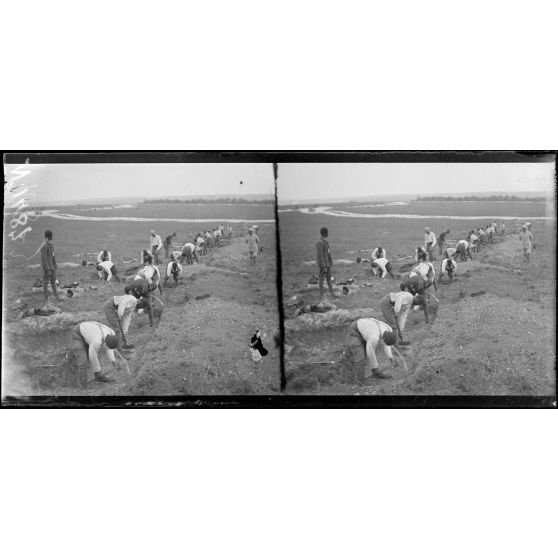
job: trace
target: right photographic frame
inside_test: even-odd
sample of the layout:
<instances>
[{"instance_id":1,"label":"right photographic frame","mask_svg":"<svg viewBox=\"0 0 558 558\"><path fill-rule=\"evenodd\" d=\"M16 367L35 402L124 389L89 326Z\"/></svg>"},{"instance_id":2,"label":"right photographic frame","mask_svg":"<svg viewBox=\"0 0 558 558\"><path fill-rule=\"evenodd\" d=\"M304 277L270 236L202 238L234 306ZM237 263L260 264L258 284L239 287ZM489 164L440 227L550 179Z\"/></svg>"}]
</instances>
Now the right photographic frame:
<instances>
[{"instance_id":1,"label":"right photographic frame","mask_svg":"<svg viewBox=\"0 0 558 558\"><path fill-rule=\"evenodd\" d=\"M556 155L551 152L443 152L341 153L289 157L275 166L281 263L285 394L291 396L390 396L441 401L453 398L501 402L509 398L510 407L529 400L536 406L555 405L556 221Z\"/></svg>"}]
</instances>

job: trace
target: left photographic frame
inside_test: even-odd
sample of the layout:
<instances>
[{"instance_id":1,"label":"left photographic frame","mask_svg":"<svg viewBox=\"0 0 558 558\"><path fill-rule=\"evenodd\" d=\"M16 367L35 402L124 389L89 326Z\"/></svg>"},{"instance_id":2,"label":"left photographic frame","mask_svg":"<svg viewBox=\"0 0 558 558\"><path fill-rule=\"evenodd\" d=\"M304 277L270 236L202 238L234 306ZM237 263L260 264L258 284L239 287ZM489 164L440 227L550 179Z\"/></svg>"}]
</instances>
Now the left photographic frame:
<instances>
[{"instance_id":1,"label":"left photographic frame","mask_svg":"<svg viewBox=\"0 0 558 558\"><path fill-rule=\"evenodd\" d=\"M208 155L97 153L4 153L3 304L2 403L85 401L92 406L103 400L134 401L163 398L180 400L274 395L280 391L280 361L275 209L275 183L272 163L235 161L215 153Z\"/></svg>"}]
</instances>

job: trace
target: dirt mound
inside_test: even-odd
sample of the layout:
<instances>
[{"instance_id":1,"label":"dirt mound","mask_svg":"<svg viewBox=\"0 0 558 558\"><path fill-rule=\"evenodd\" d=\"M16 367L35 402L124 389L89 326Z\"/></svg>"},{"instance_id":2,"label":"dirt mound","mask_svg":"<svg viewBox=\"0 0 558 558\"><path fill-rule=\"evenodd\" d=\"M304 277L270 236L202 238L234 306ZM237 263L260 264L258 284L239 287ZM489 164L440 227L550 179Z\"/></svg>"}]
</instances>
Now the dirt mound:
<instances>
[{"instance_id":1,"label":"dirt mound","mask_svg":"<svg viewBox=\"0 0 558 558\"><path fill-rule=\"evenodd\" d=\"M290 348L287 363L288 392L303 393L361 394L410 395L518 395L553 394L555 390L553 316L548 310L550 301L554 309L551 276L547 258L538 257L528 266L521 261L521 250L515 239L508 239L486 249L472 262L459 262L455 283L442 283L436 294L441 303L435 323L426 327L422 311L411 312L407 321L406 338L412 343L407 357L408 373L400 367L390 370L394 378L375 381L373 385L365 387L343 383L347 367L342 358L346 340L346 324L349 319L371 316L381 319L378 301L388 292L399 290L399 283L380 280L372 281L369 286L335 301L339 309L325 314L305 314L286 321L286 341ZM389 364L380 360L380 366Z\"/></svg>"},{"instance_id":2,"label":"dirt mound","mask_svg":"<svg viewBox=\"0 0 558 558\"><path fill-rule=\"evenodd\" d=\"M61 282L78 281L86 289L80 297L63 299L60 305L62 312L48 317L35 316L17 320L15 309L5 326L5 362L9 363L10 373L3 375L3 393L20 395L152 395L267 394L279 392L279 352L273 341L273 334L278 328L277 299L275 277L275 252L270 248L259 256L256 266L249 265L244 238L228 241L205 258L205 264L185 265L179 286L169 285L160 297L165 306L162 320L157 327L151 329L146 313L134 315L127 338L136 348L127 354L130 372L113 370L109 363L101 359L101 368L117 381L110 384L101 384L91 381L85 389L69 386L67 376L70 369L68 339L70 327L82 321L91 320L106 323L102 304L112 296L122 293L123 284L99 281L97 277L81 267L64 272ZM8 300L20 298L30 307L41 304L42 293L31 291L35 276L31 274L16 282L10 277ZM249 349L251 337L256 328L267 335L263 342L270 354L257 363L252 361ZM267 238L263 232L266 246L275 247L275 238Z\"/></svg>"}]
</instances>

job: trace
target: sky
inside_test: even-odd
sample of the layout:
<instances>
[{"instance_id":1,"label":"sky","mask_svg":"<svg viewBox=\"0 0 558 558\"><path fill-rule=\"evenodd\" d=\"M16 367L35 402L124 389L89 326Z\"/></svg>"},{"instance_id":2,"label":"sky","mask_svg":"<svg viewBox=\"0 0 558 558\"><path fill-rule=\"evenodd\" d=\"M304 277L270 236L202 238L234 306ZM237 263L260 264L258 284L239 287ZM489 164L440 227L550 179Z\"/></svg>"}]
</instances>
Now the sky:
<instances>
[{"instance_id":1,"label":"sky","mask_svg":"<svg viewBox=\"0 0 558 558\"><path fill-rule=\"evenodd\" d=\"M515 191L552 191L554 187L554 163L350 163L279 164L277 188L279 204L307 200L316 201L335 198L345 198L350 196L391 195L413 194L420 195L492 191L511 193Z\"/></svg>"},{"instance_id":2,"label":"sky","mask_svg":"<svg viewBox=\"0 0 558 558\"><path fill-rule=\"evenodd\" d=\"M17 168L24 168L20 165L5 165L5 180L15 179L14 184L28 186L28 192L35 195L32 203L87 200L97 198L136 196L154 197L199 195L234 194L237 198L247 194L273 195L275 190L272 164L152 164L68 164L30 165L26 167L32 172L20 179L12 171Z\"/></svg>"}]
</instances>

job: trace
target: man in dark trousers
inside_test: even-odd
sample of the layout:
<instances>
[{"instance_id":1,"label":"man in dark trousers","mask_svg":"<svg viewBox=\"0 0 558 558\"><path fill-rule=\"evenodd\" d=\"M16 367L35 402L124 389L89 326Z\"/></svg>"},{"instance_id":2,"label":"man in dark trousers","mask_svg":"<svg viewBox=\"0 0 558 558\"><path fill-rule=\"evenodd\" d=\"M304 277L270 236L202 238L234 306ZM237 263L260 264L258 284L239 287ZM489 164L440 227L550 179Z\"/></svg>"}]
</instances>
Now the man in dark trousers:
<instances>
[{"instance_id":1,"label":"man in dark trousers","mask_svg":"<svg viewBox=\"0 0 558 558\"><path fill-rule=\"evenodd\" d=\"M56 275L57 265L55 259L54 247L52 241L53 233L49 230L44 232L45 241L41 249L41 263L44 275L43 278L43 288L45 300L48 301L48 291L47 289L49 281L50 283L56 300L60 302L60 299L57 291L56 282Z\"/></svg>"},{"instance_id":2,"label":"man in dark trousers","mask_svg":"<svg viewBox=\"0 0 558 558\"><path fill-rule=\"evenodd\" d=\"M138 299L143 299L142 307L144 306L147 311L149 319L150 325L152 327L154 326L153 319L153 303L154 303L150 288L148 282L145 278L141 277L135 276L132 282L129 286L131 294L132 294Z\"/></svg>"},{"instance_id":3,"label":"man in dark trousers","mask_svg":"<svg viewBox=\"0 0 558 558\"><path fill-rule=\"evenodd\" d=\"M451 233L449 229L444 232L443 232L438 235L439 255L441 256L443 253L444 247L446 240L447 235Z\"/></svg>"},{"instance_id":4,"label":"man in dark trousers","mask_svg":"<svg viewBox=\"0 0 558 558\"><path fill-rule=\"evenodd\" d=\"M332 259L328 241L327 239L328 235L328 230L326 227L322 227L320 231L321 236L320 240L316 243L317 254L316 259L319 269L319 286L322 299L325 296L323 283L325 278L331 295L335 298L338 298L333 291L331 276Z\"/></svg>"},{"instance_id":5,"label":"man in dark trousers","mask_svg":"<svg viewBox=\"0 0 558 558\"><path fill-rule=\"evenodd\" d=\"M176 232L171 233L173 234L168 235L165 239L164 243L165 253L167 260L168 260L170 252L172 251L172 246L173 238L176 236Z\"/></svg>"}]
</instances>

